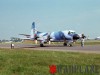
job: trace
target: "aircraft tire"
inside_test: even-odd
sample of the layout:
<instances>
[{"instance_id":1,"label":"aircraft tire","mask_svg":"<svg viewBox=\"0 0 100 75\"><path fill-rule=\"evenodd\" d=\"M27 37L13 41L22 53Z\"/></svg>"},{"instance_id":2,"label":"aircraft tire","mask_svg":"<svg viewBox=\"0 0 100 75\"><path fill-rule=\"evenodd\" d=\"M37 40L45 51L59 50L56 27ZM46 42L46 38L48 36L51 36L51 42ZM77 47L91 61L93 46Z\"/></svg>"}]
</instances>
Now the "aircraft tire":
<instances>
[{"instance_id":1,"label":"aircraft tire","mask_svg":"<svg viewBox=\"0 0 100 75\"><path fill-rule=\"evenodd\" d=\"M73 45L71 44L68 45L71 47L73 47Z\"/></svg>"},{"instance_id":2,"label":"aircraft tire","mask_svg":"<svg viewBox=\"0 0 100 75\"><path fill-rule=\"evenodd\" d=\"M45 45L41 44L40 43L40 47L43 47Z\"/></svg>"},{"instance_id":3,"label":"aircraft tire","mask_svg":"<svg viewBox=\"0 0 100 75\"><path fill-rule=\"evenodd\" d=\"M67 46L67 44L65 43L62 45Z\"/></svg>"}]
</instances>

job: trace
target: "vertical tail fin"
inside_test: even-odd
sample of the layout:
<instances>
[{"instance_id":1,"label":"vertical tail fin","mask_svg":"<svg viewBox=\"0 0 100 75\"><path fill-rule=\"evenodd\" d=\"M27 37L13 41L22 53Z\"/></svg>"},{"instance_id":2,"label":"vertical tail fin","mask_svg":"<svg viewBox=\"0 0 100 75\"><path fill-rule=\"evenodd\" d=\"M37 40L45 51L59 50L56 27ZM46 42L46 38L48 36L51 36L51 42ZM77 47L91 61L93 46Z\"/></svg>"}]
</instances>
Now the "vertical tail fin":
<instances>
[{"instance_id":1,"label":"vertical tail fin","mask_svg":"<svg viewBox=\"0 0 100 75\"><path fill-rule=\"evenodd\" d=\"M33 22L32 25L32 29L35 29L35 22Z\"/></svg>"},{"instance_id":2,"label":"vertical tail fin","mask_svg":"<svg viewBox=\"0 0 100 75\"><path fill-rule=\"evenodd\" d=\"M32 23L31 32L31 39L34 39L35 31L35 22Z\"/></svg>"}]
</instances>

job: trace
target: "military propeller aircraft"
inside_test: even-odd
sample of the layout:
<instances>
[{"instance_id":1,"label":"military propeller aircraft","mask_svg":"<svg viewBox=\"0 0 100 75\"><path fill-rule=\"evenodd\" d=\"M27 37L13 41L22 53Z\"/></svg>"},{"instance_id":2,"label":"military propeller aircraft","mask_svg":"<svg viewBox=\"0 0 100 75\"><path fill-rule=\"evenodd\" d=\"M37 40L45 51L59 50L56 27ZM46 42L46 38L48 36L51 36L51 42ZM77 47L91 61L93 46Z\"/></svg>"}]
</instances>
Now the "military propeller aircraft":
<instances>
[{"instance_id":1,"label":"military propeller aircraft","mask_svg":"<svg viewBox=\"0 0 100 75\"><path fill-rule=\"evenodd\" d=\"M23 35L27 37L31 40L36 40L40 42L40 47L43 47L44 45L44 43L51 42L64 42L63 45L66 46L73 46L73 42L77 42L75 41L77 40L81 37L77 34L76 33L74 30L67 30L54 32L48 33L50 32L41 32L36 30L35 26L35 22L32 23L31 31L31 35L21 34L19 35Z\"/></svg>"}]
</instances>

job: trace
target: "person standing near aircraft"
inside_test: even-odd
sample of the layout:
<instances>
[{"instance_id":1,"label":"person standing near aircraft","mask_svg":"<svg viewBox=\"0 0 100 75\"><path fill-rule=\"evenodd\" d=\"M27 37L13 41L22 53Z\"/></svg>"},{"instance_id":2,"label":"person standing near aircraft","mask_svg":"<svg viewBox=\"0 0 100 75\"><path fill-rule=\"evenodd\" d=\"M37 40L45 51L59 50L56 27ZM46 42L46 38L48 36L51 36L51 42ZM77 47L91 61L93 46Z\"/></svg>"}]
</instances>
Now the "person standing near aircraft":
<instances>
[{"instance_id":1,"label":"person standing near aircraft","mask_svg":"<svg viewBox=\"0 0 100 75\"><path fill-rule=\"evenodd\" d=\"M11 44L11 50L12 48L12 42Z\"/></svg>"},{"instance_id":2,"label":"person standing near aircraft","mask_svg":"<svg viewBox=\"0 0 100 75\"><path fill-rule=\"evenodd\" d=\"M12 44L12 48L14 49L14 44Z\"/></svg>"},{"instance_id":3,"label":"person standing near aircraft","mask_svg":"<svg viewBox=\"0 0 100 75\"><path fill-rule=\"evenodd\" d=\"M81 36L81 47L84 47L84 43L86 36L85 37L83 33Z\"/></svg>"},{"instance_id":4,"label":"person standing near aircraft","mask_svg":"<svg viewBox=\"0 0 100 75\"><path fill-rule=\"evenodd\" d=\"M14 45L15 44L11 43L11 49L14 49Z\"/></svg>"}]
</instances>

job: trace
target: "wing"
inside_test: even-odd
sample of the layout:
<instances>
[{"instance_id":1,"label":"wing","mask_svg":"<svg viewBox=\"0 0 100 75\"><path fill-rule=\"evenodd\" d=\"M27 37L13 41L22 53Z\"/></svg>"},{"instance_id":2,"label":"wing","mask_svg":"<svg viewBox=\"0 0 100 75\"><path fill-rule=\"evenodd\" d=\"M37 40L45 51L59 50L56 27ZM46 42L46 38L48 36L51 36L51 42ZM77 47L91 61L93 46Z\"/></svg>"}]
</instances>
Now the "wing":
<instances>
[{"instance_id":1,"label":"wing","mask_svg":"<svg viewBox=\"0 0 100 75\"><path fill-rule=\"evenodd\" d=\"M26 37L26 38L30 38L30 35L26 34L20 34L18 35L22 35Z\"/></svg>"}]
</instances>

